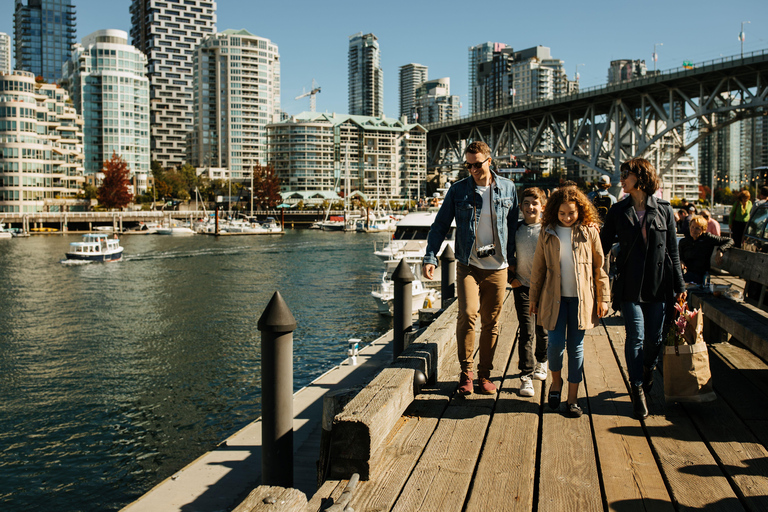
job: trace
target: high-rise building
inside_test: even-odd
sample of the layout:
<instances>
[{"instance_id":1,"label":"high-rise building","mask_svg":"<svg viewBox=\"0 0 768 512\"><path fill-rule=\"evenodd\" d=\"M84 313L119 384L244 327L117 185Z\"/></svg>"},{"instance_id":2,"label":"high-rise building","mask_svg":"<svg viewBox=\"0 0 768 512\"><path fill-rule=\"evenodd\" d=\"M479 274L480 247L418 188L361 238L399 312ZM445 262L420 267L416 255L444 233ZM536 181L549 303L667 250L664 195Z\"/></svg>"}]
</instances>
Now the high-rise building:
<instances>
[{"instance_id":1,"label":"high-rise building","mask_svg":"<svg viewBox=\"0 0 768 512\"><path fill-rule=\"evenodd\" d=\"M245 30L227 30L204 38L195 51L194 64L194 128L190 137L190 163L199 167L225 168L230 170L232 179L243 180L256 164L266 165L267 161L267 124L280 121L280 59L277 46L269 40L252 34Z\"/></svg>"},{"instance_id":2,"label":"high-rise building","mask_svg":"<svg viewBox=\"0 0 768 512\"><path fill-rule=\"evenodd\" d=\"M351 115L358 115L378 117L383 116L383 74L380 61L380 52L378 40L374 34L364 34L360 32L349 37L349 49L348 53L349 71L348 79L349 109Z\"/></svg>"},{"instance_id":3,"label":"high-rise building","mask_svg":"<svg viewBox=\"0 0 768 512\"><path fill-rule=\"evenodd\" d=\"M0 74L8 74L12 70L11 61L11 37L7 34L0 32Z\"/></svg>"},{"instance_id":4,"label":"high-rise building","mask_svg":"<svg viewBox=\"0 0 768 512\"><path fill-rule=\"evenodd\" d=\"M645 78L648 74L646 65L644 60L632 60L623 59L619 60L614 60L610 62L610 66L608 70L607 83L608 85L627 82L641 78Z\"/></svg>"},{"instance_id":5,"label":"high-rise building","mask_svg":"<svg viewBox=\"0 0 768 512\"><path fill-rule=\"evenodd\" d=\"M35 73L17 70L9 74L0 75L0 178L0 212L32 212L82 210L87 204L77 198L84 182L83 169L83 144L82 119L71 104L67 92L56 84L37 83Z\"/></svg>"},{"instance_id":6,"label":"high-rise building","mask_svg":"<svg viewBox=\"0 0 768 512\"><path fill-rule=\"evenodd\" d=\"M102 171L103 163L115 153L123 158L131 172L135 187L134 192L140 194L147 191L150 168L149 120L149 82L146 76L147 59L145 54L127 43L127 33L120 30L99 30L83 38L82 44L75 44L70 60L64 65L62 84L68 91L77 111L83 116L84 126L85 176L92 176Z\"/></svg>"},{"instance_id":7,"label":"high-rise building","mask_svg":"<svg viewBox=\"0 0 768 512\"><path fill-rule=\"evenodd\" d=\"M399 84L400 106L400 117L406 116L409 122L416 122L415 113L415 101L416 91L420 85L428 80L428 67L420 64L410 63L400 67Z\"/></svg>"},{"instance_id":8,"label":"high-rise building","mask_svg":"<svg viewBox=\"0 0 768 512\"><path fill-rule=\"evenodd\" d=\"M341 192L347 195L357 191L365 194L369 201L384 201L423 197L425 193L426 165L426 131L420 124L410 124L403 119L304 112L285 122L269 125L269 163L273 165L281 180L282 196L285 201L295 202L319 195Z\"/></svg>"},{"instance_id":9,"label":"high-rise building","mask_svg":"<svg viewBox=\"0 0 768 512\"><path fill-rule=\"evenodd\" d=\"M469 114L474 114L484 110L478 103L476 87L478 86L477 79L478 66L482 63L492 61L494 52L498 52L507 47L506 43L497 43L487 42L469 48L468 81L469 79Z\"/></svg>"},{"instance_id":10,"label":"high-rise building","mask_svg":"<svg viewBox=\"0 0 768 512\"><path fill-rule=\"evenodd\" d=\"M216 3L212 1L195 0L173 1L149 0L132 0L130 8L131 18L131 44L146 54L148 58L148 74L150 86L150 130L151 158L167 168L181 165L185 160L188 133L193 130L193 57L197 46L204 37L215 33L216 17Z\"/></svg>"},{"instance_id":11,"label":"high-rise building","mask_svg":"<svg viewBox=\"0 0 768 512\"><path fill-rule=\"evenodd\" d=\"M15 69L29 71L51 83L57 82L61 77L62 65L69 58L72 47L76 41L76 11L72 0L15 0L14 28L15 42Z\"/></svg>"},{"instance_id":12,"label":"high-rise building","mask_svg":"<svg viewBox=\"0 0 768 512\"><path fill-rule=\"evenodd\" d=\"M423 83L417 88L415 99L416 120L421 124L425 124L445 121L458 118L460 113L460 100L459 96L450 94L450 77L440 78L441 79L430 80Z\"/></svg>"}]
</instances>

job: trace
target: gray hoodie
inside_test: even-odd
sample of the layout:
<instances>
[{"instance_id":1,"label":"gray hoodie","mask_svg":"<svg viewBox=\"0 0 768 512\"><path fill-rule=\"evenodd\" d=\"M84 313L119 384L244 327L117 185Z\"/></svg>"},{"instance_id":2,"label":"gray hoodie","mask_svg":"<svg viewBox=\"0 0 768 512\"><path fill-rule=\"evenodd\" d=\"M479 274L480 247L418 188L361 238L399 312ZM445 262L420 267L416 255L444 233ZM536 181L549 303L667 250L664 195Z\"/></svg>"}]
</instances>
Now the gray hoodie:
<instances>
[{"instance_id":1,"label":"gray hoodie","mask_svg":"<svg viewBox=\"0 0 768 512\"><path fill-rule=\"evenodd\" d=\"M541 230L541 223L529 224L521 223L518 227L515 235L516 245L516 277L525 287L530 287L530 282L535 250Z\"/></svg>"}]
</instances>

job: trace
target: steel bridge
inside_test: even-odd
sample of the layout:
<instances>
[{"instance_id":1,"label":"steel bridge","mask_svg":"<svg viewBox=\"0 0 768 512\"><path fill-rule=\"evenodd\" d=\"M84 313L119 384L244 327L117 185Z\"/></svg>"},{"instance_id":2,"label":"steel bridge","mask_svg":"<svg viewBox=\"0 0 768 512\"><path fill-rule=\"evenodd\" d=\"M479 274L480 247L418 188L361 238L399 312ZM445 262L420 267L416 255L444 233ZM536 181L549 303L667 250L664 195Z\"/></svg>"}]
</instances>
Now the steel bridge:
<instances>
[{"instance_id":1,"label":"steel bridge","mask_svg":"<svg viewBox=\"0 0 768 512\"><path fill-rule=\"evenodd\" d=\"M447 171L463 161L464 148L472 141L484 141L490 146L497 163L516 160L528 165L547 158L564 158L609 176L617 184L620 162L633 157L649 158L661 145L662 140L674 139L673 150L659 170L661 176L683 155L704 138L742 119L768 114L768 49L740 56L724 58L697 64L691 69L674 69L646 78L623 83L590 88L571 95L489 111L459 119L427 125L428 169Z\"/></svg>"}]
</instances>

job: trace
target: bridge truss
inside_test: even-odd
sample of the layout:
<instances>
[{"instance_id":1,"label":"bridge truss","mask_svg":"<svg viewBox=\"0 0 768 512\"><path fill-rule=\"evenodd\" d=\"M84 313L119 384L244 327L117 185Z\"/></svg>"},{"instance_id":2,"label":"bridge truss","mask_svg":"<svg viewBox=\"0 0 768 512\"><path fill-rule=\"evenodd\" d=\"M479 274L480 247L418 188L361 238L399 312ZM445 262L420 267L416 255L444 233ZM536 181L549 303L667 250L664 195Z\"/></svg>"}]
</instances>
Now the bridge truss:
<instances>
[{"instance_id":1,"label":"bridge truss","mask_svg":"<svg viewBox=\"0 0 768 512\"><path fill-rule=\"evenodd\" d=\"M622 161L635 157L643 157L664 165L658 169L662 177L681 156L706 137L742 119L768 114L768 50L740 57L728 58L697 65L694 69L671 71L636 81L596 88L560 98L501 109L457 120L428 125L428 168L447 170L462 162L464 149L471 141L484 141L491 147L493 157L502 164L516 160L530 166L541 160L563 158L612 177L614 183L618 182L618 169ZM668 152L663 161L659 156L662 151Z\"/></svg>"}]
</instances>

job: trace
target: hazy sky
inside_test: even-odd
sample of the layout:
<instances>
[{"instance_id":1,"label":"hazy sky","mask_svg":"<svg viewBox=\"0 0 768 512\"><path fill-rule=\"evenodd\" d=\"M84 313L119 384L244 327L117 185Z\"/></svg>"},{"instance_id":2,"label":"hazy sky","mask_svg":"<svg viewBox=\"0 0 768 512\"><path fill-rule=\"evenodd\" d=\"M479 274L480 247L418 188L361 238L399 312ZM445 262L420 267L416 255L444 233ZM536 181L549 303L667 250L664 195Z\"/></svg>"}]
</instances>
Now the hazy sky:
<instances>
[{"instance_id":1,"label":"hazy sky","mask_svg":"<svg viewBox=\"0 0 768 512\"><path fill-rule=\"evenodd\" d=\"M581 1L516 1L480 2L393 0L381 2L336 0L316 1L294 0L266 1L218 0L217 5L217 30L244 28L255 35L268 38L278 45L281 59L281 98L283 110L293 115L309 109L309 98L297 101L293 98L310 88L313 77L323 89L317 98L317 111L347 113L347 59L348 37L356 32L375 33L380 43L384 76L384 109L387 116L395 117L399 114L398 67L413 62L429 66L429 79L451 77L451 93L460 95L463 104L462 115L468 114L467 83L468 47L488 41L503 42L519 50L539 45L551 47L552 57L564 60L567 74L572 78L578 66L582 88L605 83L609 61L616 59L645 59L649 69L653 69L652 52L657 42L658 70L679 67L685 59L697 62L740 54L739 34L742 21L746 21L744 51L768 50L768 2L761 0L715 2L711 0ZM78 41L95 30L111 28L128 31L130 27L129 0L76 0ZM13 33L13 0L0 0L0 32Z\"/></svg>"}]
</instances>

